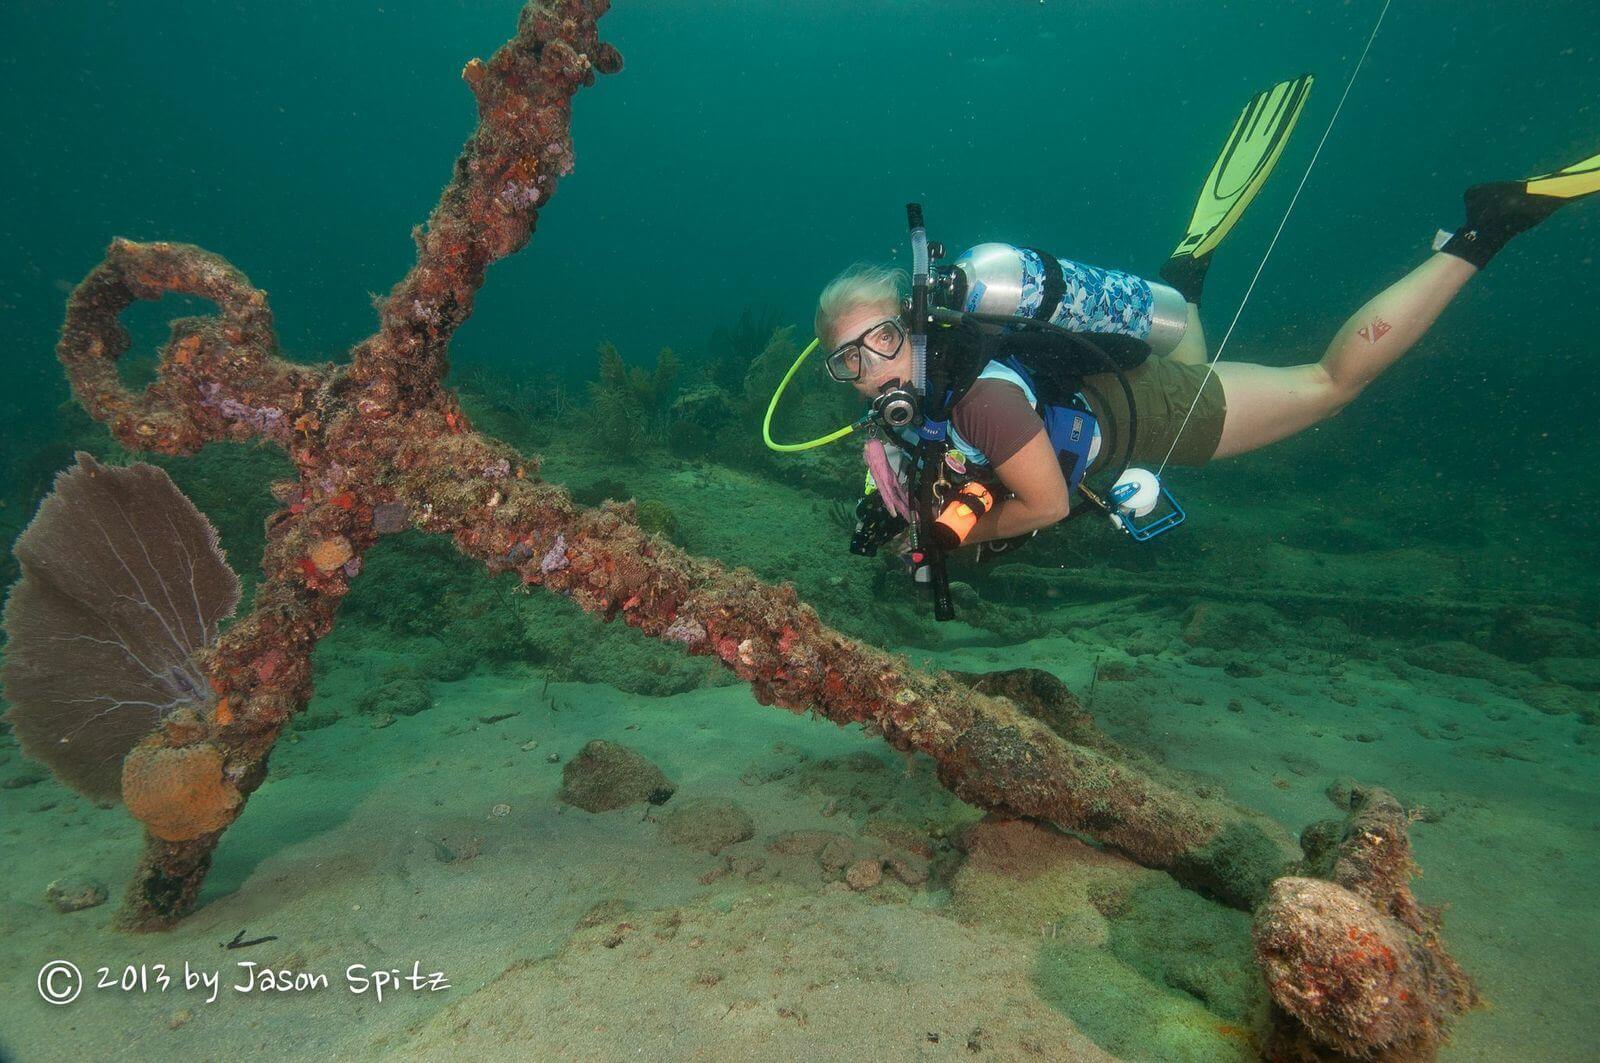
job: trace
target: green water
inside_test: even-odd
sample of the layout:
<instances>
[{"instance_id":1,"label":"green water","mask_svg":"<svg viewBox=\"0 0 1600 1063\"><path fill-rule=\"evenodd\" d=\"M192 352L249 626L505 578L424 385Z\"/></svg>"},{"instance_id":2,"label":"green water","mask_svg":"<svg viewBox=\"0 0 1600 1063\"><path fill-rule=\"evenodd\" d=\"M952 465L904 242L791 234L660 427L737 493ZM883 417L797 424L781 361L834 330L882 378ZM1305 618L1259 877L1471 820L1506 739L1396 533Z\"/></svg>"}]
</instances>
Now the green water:
<instances>
[{"instance_id":1,"label":"green water","mask_svg":"<svg viewBox=\"0 0 1600 1063\"><path fill-rule=\"evenodd\" d=\"M1582 900L1595 872L1595 692L1553 681L1543 661L1576 653L1524 642L1499 607L1536 605L1594 636L1599 552L1600 203L1580 204L1519 239L1456 299L1421 344L1337 419L1267 451L1172 479L1191 522L1147 549L1086 520L1042 535L1006 574L957 562L962 621L936 626L892 563L850 557L835 501L853 504L860 468L848 452L775 460L755 446L759 405L743 377L776 325L804 344L819 287L853 260L907 264L904 203L923 203L931 236L952 251L998 239L1152 277L1179 237L1201 179L1242 101L1270 83L1310 70L1319 81L1275 176L1215 258L1206 288L1205 324L1220 340L1326 129L1382 5L1371 2L697 2L619 3L600 23L626 65L576 96L572 129L577 158L525 250L495 266L451 348L452 376L476 425L532 453L585 504L631 495L653 504L646 519L684 549L793 583L830 625L943 667L1043 666L1067 678L1114 733L1296 828L1328 812L1319 792L1335 775L1360 774L1455 813L1417 830L1429 902L1455 905L1446 933L1497 1007L1462 1020L1454 1058L1582 1058L1593 1049L1596 924ZM500 47L517 17L510 0L223 3L11 1L0 7L0 322L0 533L9 547L74 449L127 457L73 406L53 350L66 296L115 237L192 242L226 257L269 295L285 357L336 361L374 329L372 300L412 264L411 227L425 219L475 118L461 66ZM1600 151L1600 9L1581 0L1395 0L1232 337L1228 357L1283 366L1314 360L1348 313L1425 258L1434 230L1458 226L1465 185L1541 172ZM385 682L435 690L559 682L616 688L616 726L658 697L725 706L731 677L557 603L487 583L443 544L407 535L379 544L318 660L318 688L303 729L366 727L360 696ZM1165 1003L1119 1006L1164 967L1139 940L1088 961L1053 944L1029 965L1041 1000L1108 1053L1145 1060L1198 1037L1195 1058L1229 1058L1239 1044L1189 1025L1246 1022L1224 1007L1200 1021L1188 994L1177 1041L1136 1033ZM46 825L45 781L0 794L0 852L41 854L61 830L88 856L18 870L6 929L59 918L39 901L44 881L71 869L120 884L133 864L135 827L104 810ZM256 579L269 481L288 472L275 453L215 446L200 458L161 462L214 523L247 585ZM670 346L682 369L628 454L615 434L631 417L590 400L601 343L645 370ZM224 841L207 902L271 891L251 876L267 853L334 831L334 820L273 835L265 790L233 854ZM0 1058L56 1058L31 990L32 940L1 975ZM1232 591L1272 612L1259 639L1228 648L1193 639L1195 602ZM195 304L172 300L128 312L137 364ZM725 390L727 426L690 438L672 402L712 383ZM1469 604L1455 615L1395 610L1381 603L1413 595ZM739 720L767 739L804 743L752 704ZM118 1013L101 1009L77 1049L102 1051ZM1362 707L1327 697L1350 666L1361 676ZM1128 665L1143 702L1103 680L1103 661ZM6 741L0 775L32 771ZM276 798L280 816L305 815L304 794ZM1467 648L1436 674L1440 643ZM279 785L338 769L319 760ZM204 1055L201 1041L143 1046ZM1248 767L1253 744L1271 748L1270 764Z\"/></svg>"},{"instance_id":2,"label":"green water","mask_svg":"<svg viewBox=\"0 0 1600 1063\"><path fill-rule=\"evenodd\" d=\"M1176 239L1197 184L1240 102L1263 84L1309 69L1321 79L1281 168L1212 268L1206 306L1214 339L1237 302L1368 32L1376 9L1356 4L1092 5L732 4L619 5L604 22L628 69L580 95L574 125L579 162L527 251L496 267L454 349L455 364L586 376L595 343L610 339L632 360L667 344L688 355L748 304L804 324L817 288L856 258L905 261L902 203L923 200L934 235L953 250L990 238L1031 244L1086 261L1152 274ZM5 362L3 422L27 441L51 430L39 416L65 394L50 352L65 292L95 261L111 235L191 241L226 255L272 296L281 344L295 357L337 357L372 328L368 293L386 290L411 262L410 227L426 216L473 115L459 67L499 45L513 4L66 5L20 2L4 9L5 188L0 295L13 354ZM1309 353L1365 297L1418 262L1436 227L1455 227L1463 184L1544 170L1593 152L1597 14L1574 1L1524 6L1403 3L1394 7L1233 342L1236 355L1276 363ZM1415 468L1419 479L1533 506L1538 527L1593 517L1592 348L1600 311L1572 285L1593 268L1595 219L1591 210L1545 227L1466 292L1420 353L1301 455L1305 463ZM154 344L161 318L134 314Z\"/></svg>"}]
</instances>

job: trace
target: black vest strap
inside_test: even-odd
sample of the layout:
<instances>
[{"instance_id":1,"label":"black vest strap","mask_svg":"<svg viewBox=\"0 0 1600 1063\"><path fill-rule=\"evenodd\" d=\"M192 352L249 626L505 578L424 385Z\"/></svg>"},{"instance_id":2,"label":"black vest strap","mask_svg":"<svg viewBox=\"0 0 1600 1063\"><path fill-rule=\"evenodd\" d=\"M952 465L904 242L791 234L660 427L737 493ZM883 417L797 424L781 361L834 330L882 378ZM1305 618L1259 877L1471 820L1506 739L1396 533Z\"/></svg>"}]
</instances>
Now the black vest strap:
<instances>
[{"instance_id":1,"label":"black vest strap","mask_svg":"<svg viewBox=\"0 0 1600 1063\"><path fill-rule=\"evenodd\" d=\"M1042 300L1038 310L1032 315L1034 319L1046 322L1051 321L1066 290L1064 273L1059 260L1049 253L1036 248L1026 249L1039 256L1044 270L1044 283Z\"/></svg>"}]
</instances>

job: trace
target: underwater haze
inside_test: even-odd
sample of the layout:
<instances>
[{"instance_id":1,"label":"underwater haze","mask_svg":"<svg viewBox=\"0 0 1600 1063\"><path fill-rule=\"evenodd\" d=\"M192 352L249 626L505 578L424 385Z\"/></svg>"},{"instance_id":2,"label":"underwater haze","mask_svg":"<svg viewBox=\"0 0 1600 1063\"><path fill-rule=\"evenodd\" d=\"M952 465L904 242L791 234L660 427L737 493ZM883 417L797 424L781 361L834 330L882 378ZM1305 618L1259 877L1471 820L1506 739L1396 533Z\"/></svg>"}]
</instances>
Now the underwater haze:
<instances>
[{"instance_id":1,"label":"underwater haze","mask_svg":"<svg viewBox=\"0 0 1600 1063\"><path fill-rule=\"evenodd\" d=\"M582 555L577 536L650 535L642 564L743 568L727 597L769 624L789 586L828 630L816 643L887 650L909 703L967 706L963 673L1011 672L998 718L1182 794L1204 813L1259 829L1310 878L1332 878L1331 842L1386 790L1425 874L1410 886L1431 914L1404 939L1429 956L1444 945L1474 987L1472 1006L1438 1015L1449 1036L1377 1045L1377 1058L1596 1059L1600 854L1600 196L1571 204L1506 246L1405 356L1337 417L1265 450L1165 477L1187 521L1143 544L1094 515L1050 528L997 563L951 556L957 619L938 623L891 546L870 558L849 551L862 481L859 441L782 455L761 444L768 397L811 337L818 292L852 262L909 266L908 201L949 253L996 240L1154 279L1179 239L1223 136L1252 93L1309 71L1318 81L1274 174L1214 257L1200 311L1213 352L1275 367L1314 362L1357 307L1428 258L1436 231L1459 228L1467 186L1545 173L1600 152L1600 7L1583 0L913 2L618 0L598 25L623 62L572 99L573 168L539 212L528 246L492 266L448 349L449 432L418 416L363 422L356 439L414 430L452 471L417 489L327 479L358 464L276 446L272 419L187 457L130 450L75 401L56 351L69 296L118 238L195 244L226 259L269 297L280 356L308 367L344 362L370 336L479 114L462 68L502 47L518 26L515 0L10 1L0 6L0 304L10 349L0 368L0 584L24 587L29 524L80 451L107 466L155 464L210 522L243 589L237 617L332 597L326 626L250 664L251 683L283 682L313 645L305 705L258 749L266 775L231 771L225 815L168 844L225 829L192 907L157 932L130 933L125 918L161 836L129 787L142 762L183 752L171 719L155 714L94 770L98 792L31 744L14 664L0 766L0 1061L269 1053L289 1058L1245 1060L1287 1055L1305 1015L1286 1016L1260 948L1260 902L1096 826L1025 815L1016 791L958 777L890 707L874 724L770 707L805 638L778 621L771 651L662 613L622 558ZM377 528L367 539L309 532L292 605L262 594L264 559L316 502ZM543 481L604 512L510 552L485 546ZM862 412L813 363L773 420L780 439L819 436ZM124 383L149 384L172 320L214 308L174 296L128 308ZM162 678L218 742L242 696L177 667ZM327 989L226 991L241 961L332 976ZM110 979L62 1008L41 1000L40 969L59 959ZM221 970L223 992L117 987L119 976ZM441 520L456 473L495 492L471 527ZM451 442L469 424L513 459L481 477ZM348 968L414 971L449 986L355 990ZM55 565L98 571L45 507ZM895 691L863 664L849 696L889 704ZM574 583L586 557L622 587L611 600ZM27 594L14 591L0 664L25 630Z\"/></svg>"}]
</instances>

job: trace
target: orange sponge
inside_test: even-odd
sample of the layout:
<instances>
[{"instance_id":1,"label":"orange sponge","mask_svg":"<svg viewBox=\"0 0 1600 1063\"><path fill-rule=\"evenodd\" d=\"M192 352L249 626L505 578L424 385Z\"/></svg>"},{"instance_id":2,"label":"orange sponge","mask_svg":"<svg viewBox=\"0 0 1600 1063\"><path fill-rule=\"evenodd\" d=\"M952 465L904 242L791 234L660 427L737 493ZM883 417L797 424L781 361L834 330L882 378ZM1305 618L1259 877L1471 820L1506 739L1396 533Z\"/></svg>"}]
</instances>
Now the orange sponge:
<instances>
[{"instance_id":1,"label":"orange sponge","mask_svg":"<svg viewBox=\"0 0 1600 1063\"><path fill-rule=\"evenodd\" d=\"M223 775L223 753L210 743L176 748L142 744L130 752L123 763L123 800L130 814L144 823L152 835L167 841L186 841L225 827L234 819L243 797Z\"/></svg>"}]
</instances>

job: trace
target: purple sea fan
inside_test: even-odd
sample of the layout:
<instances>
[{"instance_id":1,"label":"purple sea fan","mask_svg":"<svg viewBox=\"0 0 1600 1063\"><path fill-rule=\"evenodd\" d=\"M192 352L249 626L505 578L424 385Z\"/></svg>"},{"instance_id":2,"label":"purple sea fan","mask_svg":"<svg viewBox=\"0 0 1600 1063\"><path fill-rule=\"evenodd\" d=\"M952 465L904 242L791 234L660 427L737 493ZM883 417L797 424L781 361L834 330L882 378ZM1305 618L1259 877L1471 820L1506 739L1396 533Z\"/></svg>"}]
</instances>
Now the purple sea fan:
<instances>
[{"instance_id":1,"label":"purple sea fan","mask_svg":"<svg viewBox=\"0 0 1600 1063\"><path fill-rule=\"evenodd\" d=\"M239 599L239 582L220 549L215 529L161 469L145 464L108 468L81 451L74 467L62 473L13 548L23 574L8 594L3 621L8 640L0 681L11 707L7 717L24 753L46 764L63 782L98 800L119 798L123 756L170 713L187 705L202 709L215 699L196 657L217 639L220 624L231 615Z\"/></svg>"}]
</instances>

